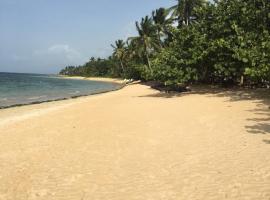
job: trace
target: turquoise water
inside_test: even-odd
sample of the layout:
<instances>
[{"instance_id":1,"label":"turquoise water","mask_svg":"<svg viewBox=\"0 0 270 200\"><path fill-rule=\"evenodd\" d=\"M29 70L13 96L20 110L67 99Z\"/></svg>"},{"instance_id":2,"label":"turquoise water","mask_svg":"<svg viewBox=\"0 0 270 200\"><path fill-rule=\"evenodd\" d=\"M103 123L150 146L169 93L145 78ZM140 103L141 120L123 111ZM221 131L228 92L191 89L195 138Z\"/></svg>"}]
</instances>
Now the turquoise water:
<instances>
[{"instance_id":1,"label":"turquoise water","mask_svg":"<svg viewBox=\"0 0 270 200\"><path fill-rule=\"evenodd\" d=\"M122 87L118 84L96 81L80 80L72 79L67 79L56 76L50 75L24 74L10 73L0 73L0 108L9 107L19 105L30 104L63 99L72 98L80 96L89 95L109 91L117 89Z\"/></svg>"}]
</instances>

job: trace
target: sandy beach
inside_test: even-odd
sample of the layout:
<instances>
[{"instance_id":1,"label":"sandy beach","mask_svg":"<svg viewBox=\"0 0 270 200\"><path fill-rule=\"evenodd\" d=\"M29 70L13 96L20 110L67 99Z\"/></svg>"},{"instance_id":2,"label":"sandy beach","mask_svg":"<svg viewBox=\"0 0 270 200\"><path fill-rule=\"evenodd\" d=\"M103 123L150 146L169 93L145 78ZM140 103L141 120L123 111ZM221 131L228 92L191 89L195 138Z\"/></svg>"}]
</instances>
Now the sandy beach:
<instances>
[{"instance_id":1,"label":"sandy beach","mask_svg":"<svg viewBox=\"0 0 270 200\"><path fill-rule=\"evenodd\" d=\"M221 200L225 199L242 200L270 200L270 117L269 102L253 93L238 91L227 91L196 88L193 93L181 94L163 94L143 84L132 84L118 91L70 100L40 104L0 110L0 200L160 200Z\"/></svg>"},{"instance_id":2,"label":"sandy beach","mask_svg":"<svg viewBox=\"0 0 270 200\"><path fill-rule=\"evenodd\" d=\"M87 80L96 81L109 82L114 83L123 84L127 81L122 79L116 78L111 78L95 77L89 77L73 76L66 76L60 75L58 76L63 78L70 79L74 79Z\"/></svg>"}]
</instances>

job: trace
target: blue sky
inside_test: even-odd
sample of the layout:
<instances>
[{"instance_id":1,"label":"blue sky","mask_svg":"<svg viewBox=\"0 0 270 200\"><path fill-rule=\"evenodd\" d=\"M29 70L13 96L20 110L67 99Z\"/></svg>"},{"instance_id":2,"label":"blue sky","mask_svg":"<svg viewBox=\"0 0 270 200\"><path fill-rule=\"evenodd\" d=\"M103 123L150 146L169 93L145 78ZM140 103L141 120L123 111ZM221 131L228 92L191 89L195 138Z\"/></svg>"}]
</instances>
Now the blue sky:
<instances>
[{"instance_id":1,"label":"blue sky","mask_svg":"<svg viewBox=\"0 0 270 200\"><path fill-rule=\"evenodd\" d=\"M110 46L115 40L128 37L135 34L135 21L148 14L154 9L161 7L168 7L174 4L176 0L0 0L0 71L11 72L55 73L67 65L76 65L84 63L92 56L107 57L112 51Z\"/></svg>"}]
</instances>

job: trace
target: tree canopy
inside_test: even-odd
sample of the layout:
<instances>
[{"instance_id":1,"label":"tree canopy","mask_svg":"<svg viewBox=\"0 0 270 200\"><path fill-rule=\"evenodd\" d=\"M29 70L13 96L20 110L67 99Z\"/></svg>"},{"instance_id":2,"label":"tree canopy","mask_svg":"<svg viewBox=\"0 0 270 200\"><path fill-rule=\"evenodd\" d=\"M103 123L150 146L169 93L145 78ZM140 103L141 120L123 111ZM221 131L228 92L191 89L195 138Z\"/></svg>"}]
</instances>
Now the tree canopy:
<instances>
[{"instance_id":1,"label":"tree canopy","mask_svg":"<svg viewBox=\"0 0 270 200\"><path fill-rule=\"evenodd\" d=\"M147 16L135 23L137 29L138 35L130 38L126 41L122 40L117 40L113 46L113 55L106 59L93 59L84 65L76 67L67 67L59 73L69 75L94 76L108 76L129 78L145 80L153 80L161 83L165 85L174 85L189 84L198 82L202 83L243 85L269 86L270 77L270 0L216 0L212 3L204 0L177 0L175 6L168 8L159 8L153 11L151 17Z\"/></svg>"}]
</instances>

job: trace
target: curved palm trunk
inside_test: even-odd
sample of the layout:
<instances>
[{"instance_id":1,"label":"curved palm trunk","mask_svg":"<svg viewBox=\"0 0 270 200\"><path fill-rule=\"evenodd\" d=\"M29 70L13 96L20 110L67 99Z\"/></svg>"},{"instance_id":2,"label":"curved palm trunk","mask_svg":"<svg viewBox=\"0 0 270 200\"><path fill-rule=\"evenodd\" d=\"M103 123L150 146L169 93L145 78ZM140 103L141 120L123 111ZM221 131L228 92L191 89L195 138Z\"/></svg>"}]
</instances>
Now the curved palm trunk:
<instances>
[{"instance_id":1,"label":"curved palm trunk","mask_svg":"<svg viewBox=\"0 0 270 200\"><path fill-rule=\"evenodd\" d=\"M189 26L189 23L190 19L188 11L187 11L185 19L185 25L188 26Z\"/></svg>"},{"instance_id":2,"label":"curved palm trunk","mask_svg":"<svg viewBox=\"0 0 270 200\"><path fill-rule=\"evenodd\" d=\"M191 11L188 9L187 8L186 15L186 25L189 26L190 25L191 15Z\"/></svg>"},{"instance_id":3,"label":"curved palm trunk","mask_svg":"<svg viewBox=\"0 0 270 200\"><path fill-rule=\"evenodd\" d=\"M118 59L120 60L120 64L124 75L125 77L125 71L122 59Z\"/></svg>"},{"instance_id":4,"label":"curved palm trunk","mask_svg":"<svg viewBox=\"0 0 270 200\"><path fill-rule=\"evenodd\" d=\"M178 17L178 28L180 29L182 26L183 22L181 17Z\"/></svg>"},{"instance_id":5,"label":"curved palm trunk","mask_svg":"<svg viewBox=\"0 0 270 200\"><path fill-rule=\"evenodd\" d=\"M147 46L148 45L144 44L144 50L145 54L148 67L148 68L152 73L151 63L150 62L149 55L147 50Z\"/></svg>"},{"instance_id":6,"label":"curved palm trunk","mask_svg":"<svg viewBox=\"0 0 270 200\"><path fill-rule=\"evenodd\" d=\"M147 64L150 71L152 72L152 69L149 57L147 50L145 51L147 62Z\"/></svg>"}]
</instances>

